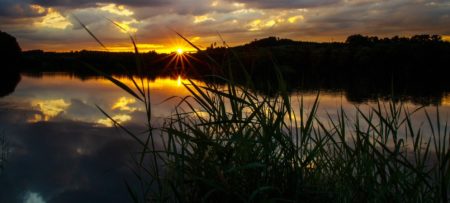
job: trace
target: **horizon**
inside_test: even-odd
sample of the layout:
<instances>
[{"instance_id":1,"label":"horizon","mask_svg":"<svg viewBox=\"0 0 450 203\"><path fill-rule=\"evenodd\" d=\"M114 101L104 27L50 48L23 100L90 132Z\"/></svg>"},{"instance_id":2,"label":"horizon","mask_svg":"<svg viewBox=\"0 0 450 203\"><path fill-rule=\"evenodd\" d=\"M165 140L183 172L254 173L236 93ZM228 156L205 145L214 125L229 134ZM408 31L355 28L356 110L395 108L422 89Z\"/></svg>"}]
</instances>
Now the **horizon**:
<instances>
[{"instance_id":1,"label":"horizon","mask_svg":"<svg viewBox=\"0 0 450 203\"><path fill-rule=\"evenodd\" d=\"M77 1L43 0L21 0L13 1L7 0L0 3L0 29L16 37L23 50L34 50L39 49L52 52L67 52L77 50L103 50L100 46L90 37L76 21L75 17L80 19L112 52L125 52L133 50L125 29L137 39L138 48L143 52L154 50L159 53L170 53L180 48L187 51L193 50L189 45L177 37L171 29L176 30L201 48L205 48L214 43L220 44L219 32L230 46L236 46L260 38L275 36L301 41L326 42L343 42L347 36L357 33L370 36L389 37L397 35L406 37L425 33L441 35L444 40L450 40L450 3L443 1L419 0L412 1L400 0L387 1L375 0L322 0L318 1L304 0L261 1L249 0L170 0L166 1L156 0L143 1L139 0L128 1L112 0ZM114 23L120 25L124 30L117 27Z\"/></svg>"},{"instance_id":2,"label":"horizon","mask_svg":"<svg viewBox=\"0 0 450 203\"><path fill-rule=\"evenodd\" d=\"M100 46L92 49L88 49L70 50L60 50L52 51L40 49L36 49L22 50L22 52L36 51L40 51L52 53L67 53L87 51L94 52L100 52L123 53L134 53L134 48L132 43L130 41L130 47L127 49L111 49L107 46L108 50ZM198 51L195 48L183 46L177 46L161 51L153 50L141 51L138 43L138 49L140 54L154 52L158 54L172 54L179 53L177 54L190 53L195 53ZM285 39L292 40L296 42L301 42L324 43L345 43L345 40L339 41L322 42L320 41L308 41L296 40L285 38L279 38L280 39ZM245 42L229 47L231 48L248 44L252 42L272 37L279 37L275 36L269 36L257 39L251 41ZM444 42L450 42L450 36L443 36L439 35ZM409 38L413 36L401 36L395 35L393 36L382 37L384 38L401 37ZM366 37L380 37L378 36L371 36L367 35ZM433 35L431 34L418 34L421 35ZM352 35L358 35L357 33ZM205 48L201 50L205 50ZM20 46L20 41L19 44Z\"/></svg>"}]
</instances>

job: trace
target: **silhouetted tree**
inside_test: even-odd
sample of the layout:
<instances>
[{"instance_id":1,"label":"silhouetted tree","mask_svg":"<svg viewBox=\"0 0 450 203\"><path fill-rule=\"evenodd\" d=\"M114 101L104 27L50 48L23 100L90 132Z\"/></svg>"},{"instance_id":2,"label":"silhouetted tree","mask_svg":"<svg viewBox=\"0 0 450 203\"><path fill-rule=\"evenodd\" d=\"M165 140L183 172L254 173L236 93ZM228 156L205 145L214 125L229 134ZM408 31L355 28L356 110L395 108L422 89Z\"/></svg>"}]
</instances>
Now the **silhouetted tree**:
<instances>
[{"instance_id":1,"label":"silhouetted tree","mask_svg":"<svg viewBox=\"0 0 450 203\"><path fill-rule=\"evenodd\" d=\"M0 56L1 62L4 66L5 69L6 68L10 70L14 68L16 71L18 67L11 67L13 66L17 66L20 58L21 53L21 49L19 45L14 37L4 32L0 31ZM7 70L3 69L2 71L6 71Z\"/></svg>"},{"instance_id":2,"label":"silhouetted tree","mask_svg":"<svg viewBox=\"0 0 450 203\"><path fill-rule=\"evenodd\" d=\"M362 34L355 34L357 35L353 35L349 36L346 40L346 44L347 43L351 45L358 46L366 46L371 44L371 39L369 37L361 35ZM378 40L378 38L375 39Z\"/></svg>"},{"instance_id":3,"label":"silhouetted tree","mask_svg":"<svg viewBox=\"0 0 450 203\"><path fill-rule=\"evenodd\" d=\"M21 55L21 49L19 45L14 37L4 32L0 31L0 74L0 97L7 95L14 91L15 88L20 80L19 67L19 63Z\"/></svg>"}]
</instances>

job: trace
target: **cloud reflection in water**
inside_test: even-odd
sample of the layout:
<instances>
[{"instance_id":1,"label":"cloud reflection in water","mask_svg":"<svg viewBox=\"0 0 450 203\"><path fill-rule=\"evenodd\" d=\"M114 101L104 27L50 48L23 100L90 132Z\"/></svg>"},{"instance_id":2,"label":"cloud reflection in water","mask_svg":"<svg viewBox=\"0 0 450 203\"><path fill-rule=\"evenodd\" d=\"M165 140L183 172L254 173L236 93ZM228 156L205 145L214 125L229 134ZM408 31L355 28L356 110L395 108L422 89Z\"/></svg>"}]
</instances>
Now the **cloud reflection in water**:
<instances>
[{"instance_id":1,"label":"cloud reflection in water","mask_svg":"<svg viewBox=\"0 0 450 203\"><path fill-rule=\"evenodd\" d=\"M131 165L131 155L139 149L136 142L119 130L115 128L95 106L100 106L117 119L134 131L143 132L145 115L137 102L117 87L104 80L91 80L83 81L64 76L53 77L45 76L41 78L24 77L14 93L0 100L0 130L4 131L9 142L11 152L5 169L0 176L0 202L126 202L130 201L123 180L132 181L134 177L128 167ZM151 83L153 92L152 102L158 103L175 94L181 95L185 93L175 80L164 79ZM163 117L170 114L177 101L170 101L156 105L154 112L155 116Z\"/></svg>"}]
</instances>

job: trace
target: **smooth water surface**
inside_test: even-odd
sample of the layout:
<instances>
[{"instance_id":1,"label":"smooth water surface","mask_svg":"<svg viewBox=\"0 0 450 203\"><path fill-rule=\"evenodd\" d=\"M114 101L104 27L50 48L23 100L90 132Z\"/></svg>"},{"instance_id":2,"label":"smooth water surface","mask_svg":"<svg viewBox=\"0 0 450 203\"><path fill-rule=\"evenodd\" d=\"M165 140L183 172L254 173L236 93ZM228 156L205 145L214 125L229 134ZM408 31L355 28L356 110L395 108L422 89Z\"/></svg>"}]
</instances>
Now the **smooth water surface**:
<instances>
[{"instance_id":1,"label":"smooth water surface","mask_svg":"<svg viewBox=\"0 0 450 203\"><path fill-rule=\"evenodd\" d=\"M0 202L131 202L125 186L125 180L133 184L132 165L132 154L138 150L138 144L116 127L97 109L96 105L107 111L114 119L137 132L144 131L146 121L143 105L131 96L105 79L90 79L86 80L62 75L45 75L41 77L23 76L20 82L13 93L0 99L0 132L7 142L5 150L9 152L4 168L0 175ZM152 114L156 126L160 125L164 119L174 113L174 106L178 104L181 98L190 94L183 85L188 80L159 78L150 82L152 101ZM320 107L317 117L326 120L329 114L332 118L341 106L350 117L355 113L355 105L367 110L374 102L355 104L348 102L343 92L321 92L320 97ZM294 108L299 106L299 95L303 96L307 110L316 98L316 92L294 94L292 100ZM439 108L442 117L447 118L450 111L450 97L444 97ZM418 126L426 124L425 114L421 111L415 114L413 122ZM424 107L433 118L435 114L435 106ZM420 106L407 102L407 108L413 109ZM127 80L123 80L127 84L132 84ZM180 97L168 100L172 96Z\"/></svg>"}]
</instances>

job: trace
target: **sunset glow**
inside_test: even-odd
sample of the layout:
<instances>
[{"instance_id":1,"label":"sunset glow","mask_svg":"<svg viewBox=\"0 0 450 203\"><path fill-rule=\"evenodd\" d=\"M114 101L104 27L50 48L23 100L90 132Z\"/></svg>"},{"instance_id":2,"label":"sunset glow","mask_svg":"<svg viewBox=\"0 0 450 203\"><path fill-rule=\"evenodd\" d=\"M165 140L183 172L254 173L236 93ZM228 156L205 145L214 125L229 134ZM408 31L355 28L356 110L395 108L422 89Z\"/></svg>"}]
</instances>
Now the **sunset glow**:
<instances>
[{"instance_id":1,"label":"sunset glow","mask_svg":"<svg viewBox=\"0 0 450 203\"><path fill-rule=\"evenodd\" d=\"M184 53L183 49L179 48L177 50L177 54L180 55L182 55Z\"/></svg>"},{"instance_id":2,"label":"sunset glow","mask_svg":"<svg viewBox=\"0 0 450 203\"><path fill-rule=\"evenodd\" d=\"M1 1L0 6L0 16L1 30L16 36L23 50L40 49L51 51L66 51L86 49L103 50L78 24L74 18L76 16L108 47L112 47L118 51L131 50L129 40L124 30L119 29L104 17L117 23L136 38L138 44L153 44L159 46L143 48L144 52L151 51L169 53L175 51L171 38L178 38L171 30L175 30L200 47L204 48L215 42L222 41L216 33L220 33L225 41L232 46L273 35L298 40L327 42L332 41L345 41L346 37L356 33L390 37L396 35L410 36L425 33L449 36L450 12L450 4L445 1L404 1L400 0L384 1L379 0L367 1L342 1L328 0L306 1L254 1L234 0L196 1L192 0L180 1L169 0L165 1L113 1L109 3L102 1L84 1L77 3L70 1L31 1L19 0L15 1ZM396 11L395 15L388 14L392 10ZM184 52L189 51L183 47Z\"/></svg>"}]
</instances>

